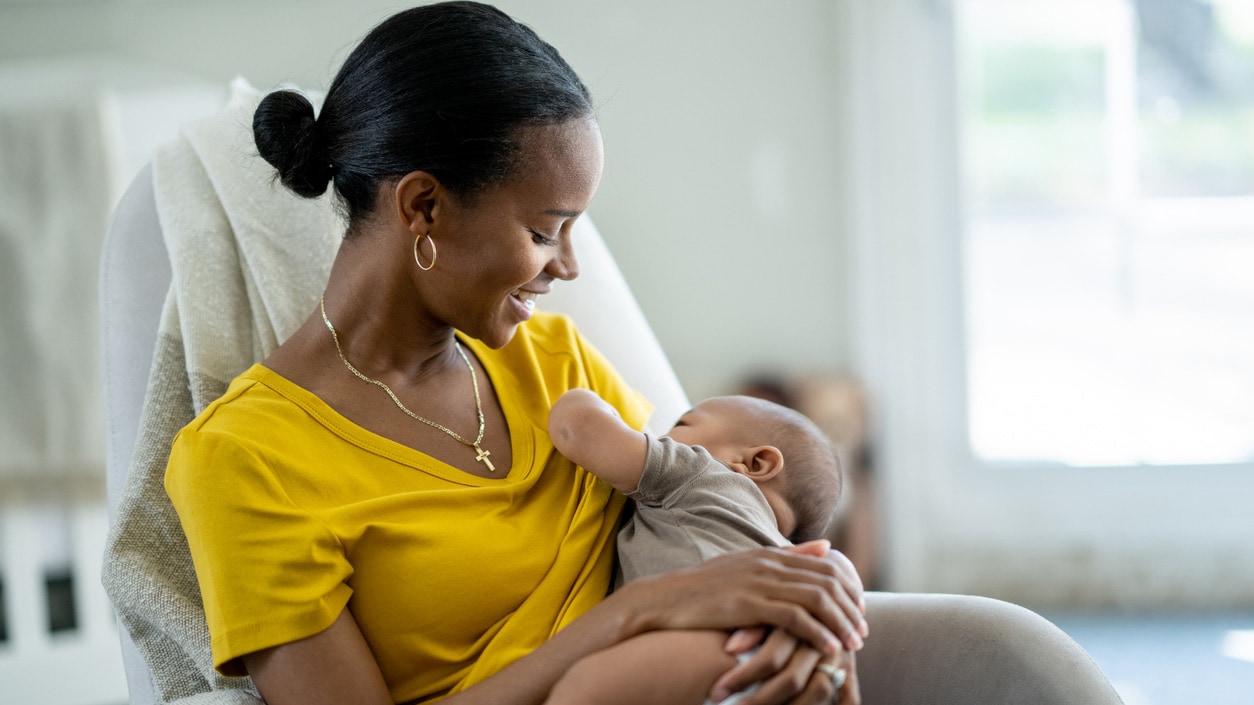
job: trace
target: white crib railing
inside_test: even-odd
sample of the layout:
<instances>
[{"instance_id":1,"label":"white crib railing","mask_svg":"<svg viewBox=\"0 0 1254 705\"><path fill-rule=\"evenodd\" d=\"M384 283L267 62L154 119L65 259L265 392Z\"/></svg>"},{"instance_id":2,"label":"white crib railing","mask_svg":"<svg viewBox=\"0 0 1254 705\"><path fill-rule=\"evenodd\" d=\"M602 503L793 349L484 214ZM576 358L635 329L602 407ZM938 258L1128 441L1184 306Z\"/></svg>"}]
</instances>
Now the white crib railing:
<instances>
[{"instance_id":1,"label":"white crib railing","mask_svg":"<svg viewBox=\"0 0 1254 705\"><path fill-rule=\"evenodd\" d=\"M116 705L127 701L127 689L115 619L99 578L108 522L103 487L79 480L51 489L46 486L35 488L19 483L0 485L0 576L3 580L6 638L0 644L0 703L7 705ZM52 632L50 624L48 583L49 570L69 574L73 598L73 627ZM49 551L47 538L50 523L59 525L65 550Z\"/></svg>"}]
</instances>

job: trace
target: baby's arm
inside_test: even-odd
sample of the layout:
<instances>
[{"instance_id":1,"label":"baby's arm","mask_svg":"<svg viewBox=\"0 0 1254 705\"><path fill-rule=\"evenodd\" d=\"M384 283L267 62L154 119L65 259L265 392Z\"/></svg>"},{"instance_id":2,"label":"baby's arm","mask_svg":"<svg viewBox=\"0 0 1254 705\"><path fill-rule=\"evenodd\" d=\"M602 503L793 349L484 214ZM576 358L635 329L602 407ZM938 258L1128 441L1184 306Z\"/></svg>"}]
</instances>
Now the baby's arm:
<instances>
[{"instance_id":1,"label":"baby's arm","mask_svg":"<svg viewBox=\"0 0 1254 705\"><path fill-rule=\"evenodd\" d=\"M563 456L604 480L620 491L626 493L635 491L643 473L647 452L647 441L644 434L629 427L623 421L616 410L592 391L585 389L574 389L563 394L554 404L550 412L548 423L549 432L555 447Z\"/></svg>"}]
</instances>

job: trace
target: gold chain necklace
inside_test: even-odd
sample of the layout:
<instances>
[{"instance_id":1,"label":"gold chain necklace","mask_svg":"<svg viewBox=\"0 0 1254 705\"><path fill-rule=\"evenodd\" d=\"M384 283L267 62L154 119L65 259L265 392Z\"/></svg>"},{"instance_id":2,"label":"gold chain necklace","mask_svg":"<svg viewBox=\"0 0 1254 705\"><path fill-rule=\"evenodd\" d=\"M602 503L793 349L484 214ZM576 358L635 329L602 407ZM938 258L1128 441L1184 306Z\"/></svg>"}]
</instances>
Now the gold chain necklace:
<instances>
[{"instance_id":1,"label":"gold chain necklace","mask_svg":"<svg viewBox=\"0 0 1254 705\"><path fill-rule=\"evenodd\" d=\"M490 472L495 472L495 467L489 458L490 452L481 447L485 429L485 418L483 413L476 373L465 352L458 342L454 340L455 348L465 363L471 375L479 424L477 437L472 443L454 431L440 424L418 415L406 407L388 385L381 381L364 375L349 362L343 352L335 329L327 316L325 309L325 297L321 297L320 304L322 319L329 330L340 358L348 369L359 379L382 388L401 411L414 419L444 432L462 444L474 449L477 454L475 460L484 463Z\"/></svg>"}]
</instances>

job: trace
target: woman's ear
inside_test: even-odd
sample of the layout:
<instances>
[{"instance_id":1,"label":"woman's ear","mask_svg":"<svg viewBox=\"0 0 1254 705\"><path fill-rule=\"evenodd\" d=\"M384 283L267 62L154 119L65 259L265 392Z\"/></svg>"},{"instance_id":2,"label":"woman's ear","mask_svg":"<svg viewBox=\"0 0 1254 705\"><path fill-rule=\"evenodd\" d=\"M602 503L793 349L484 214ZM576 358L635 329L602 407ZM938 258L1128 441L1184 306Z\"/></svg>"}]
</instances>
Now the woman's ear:
<instances>
[{"instance_id":1,"label":"woman's ear","mask_svg":"<svg viewBox=\"0 0 1254 705\"><path fill-rule=\"evenodd\" d=\"M394 205L397 216L403 226L416 235L428 233L438 214L440 199L444 194L440 182L431 174L421 171L415 171L407 174L398 181L394 189Z\"/></svg>"},{"instance_id":2,"label":"woman's ear","mask_svg":"<svg viewBox=\"0 0 1254 705\"><path fill-rule=\"evenodd\" d=\"M775 446L765 445L746 449L744 456L746 460L744 464L745 470L744 474L757 483L765 483L776 477L784 469L784 459L781 451Z\"/></svg>"}]
</instances>

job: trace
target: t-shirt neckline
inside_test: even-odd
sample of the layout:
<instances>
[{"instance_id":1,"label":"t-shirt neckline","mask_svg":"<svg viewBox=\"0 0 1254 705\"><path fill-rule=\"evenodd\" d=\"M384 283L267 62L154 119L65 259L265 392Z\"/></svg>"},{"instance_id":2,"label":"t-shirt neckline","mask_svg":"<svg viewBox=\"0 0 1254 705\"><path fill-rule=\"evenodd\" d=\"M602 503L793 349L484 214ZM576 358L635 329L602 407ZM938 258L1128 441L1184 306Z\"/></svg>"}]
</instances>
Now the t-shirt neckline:
<instances>
[{"instance_id":1,"label":"t-shirt neckline","mask_svg":"<svg viewBox=\"0 0 1254 705\"><path fill-rule=\"evenodd\" d=\"M538 426L517 404L511 403L511 395L500 393L497 381L506 374L488 348L458 334L458 340L474 354L487 374L489 384L495 389L508 427L513 463L507 472L485 477L471 474L426 453L376 433L349 420L316 395L258 361L243 375L266 386L303 409L326 427L347 441L424 473L458 484L473 486L485 486L522 480L534 472L548 460L536 454ZM518 462L521 457L530 459L524 467Z\"/></svg>"}]
</instances>

